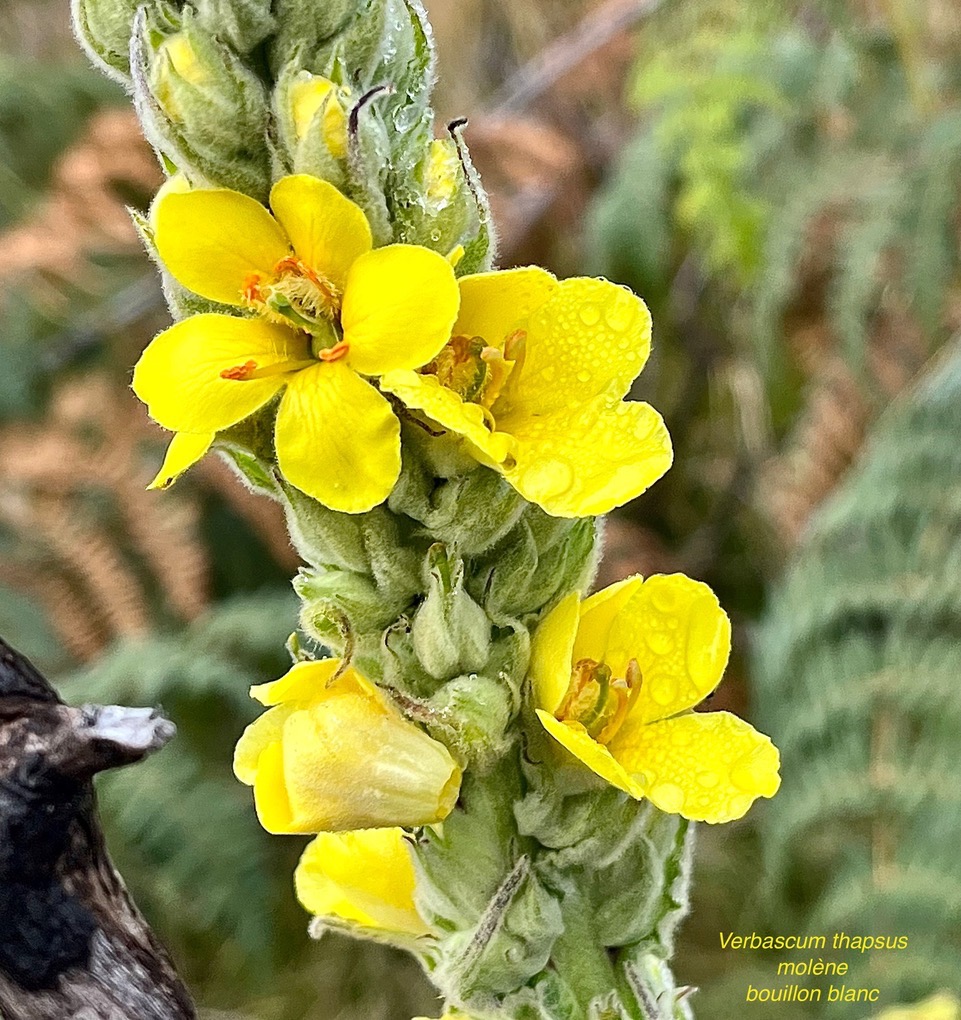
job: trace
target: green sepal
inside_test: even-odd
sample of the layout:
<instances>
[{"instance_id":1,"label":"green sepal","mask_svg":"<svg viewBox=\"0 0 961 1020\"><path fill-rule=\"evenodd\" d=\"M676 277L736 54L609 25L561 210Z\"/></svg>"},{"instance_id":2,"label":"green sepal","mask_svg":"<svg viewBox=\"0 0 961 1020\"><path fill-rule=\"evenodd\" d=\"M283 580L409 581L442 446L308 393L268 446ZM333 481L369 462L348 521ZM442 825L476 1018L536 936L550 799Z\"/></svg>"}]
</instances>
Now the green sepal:
<instances>
[{"instance_id":1,"label":"green sepal","mask_svg":"<svg viewBox=\"0 0 961 1020\"><path fill-rule=\"evenodd\" d=\"M431 976L450 998L452 992L468 1011L475 1005L483 1009L495 1004L499 997L516 991L543 970L549 961L554 944L565 928L560 903L540 880L528 855L519 858L491 898L474 929L467 932L461 932L440 943L444 961Z\"/></svg>"},{"instance_id":2,"label":"green sepal","mask_svg":"<svg viewBox=\"0 0 961 1020\"><path fill-rule=\"evenodd\" d=\"M677 989L670 969L664 958L656 954L639 950L635 952L622 954L618 971L623 974L623 985L622 998L633 1002L638 1010L634 1015L646 1020L650 1017L656 1020L693 1020L689 994L691 988Z\"/></svg>"},{"instance_id":3,"label":"green sepal","mask_svg":"<svg viewBox=\"0 0 961 1020\"><path fill-rule=\"evenodd\" d=\"M507 732L516 707L509 687L499 681L483 675L472 673L454 679L444 684L426 703L431 719L428 728L434 736L455 751L458 757L480 772L487 771L497 759L505 753L512 739Z\"/></svg>"},{"instance_id":4,"label":"green sepal","mask_svg":"<svg viewBox=\"0 0 961 1020\"><path fill-rule=\"evenodd\" d=\"M276 28L276 22L271 12L271 0L193 0L199 22L210 32L216 34L226 41L234 50L243 55L249 54L268 38Z\"/></svg>"},{"instance_id":5,"label":"green sepal","mask_svg":"<svg viewBox=\"0 0 961 1020\"><path fill-rule=\"evenodd\" d=\"M231 441L230 433L219 433L217 440L216 447L225 457L228 464L251 491L276 500L280 499L280 491L275 477L269 466L246 445Z\"/></svg>"},{"instance_id":6,"label":"green sepal","mask_svg":"<svg viewBox=\"0 0 961 1020\"><path fill-rule=\"evenodd\" d=\"M274 11L278 30L270 45L270 63L279 78L280 69L289 64L296 53L309 54L314 62L318 52L329 53L329 47L338 35L342 34L364 8L369 5L369 0L282 0L274 0ZM308 70L331 77L323 68L308 66L305 61L302 65Z\"/></svg>"},{"instance_id":7,"label":"green sepal","mask_svg":"<svg viewBox=\"0 0 961 1020\"><path fill-rule=\"evenodd\" d=\"M419 936L390 931L332 916L322 917L313 917L308 929L311 938L319 940L330 932L353 938L389 946L406 951L417 957L430 953L432 940L429 936Z\"/></svg>"},{"instance_id":8,"label":"green sepal","mask_svg":"<svg viewBox=\"0 0 961 1020\"><path fill-rule=\"evenodd\" d=\"M131 26L142 0L72 0L72 16L75 33L93 62L111 77L129 85L130 65L130 44Z\"/></svg>"},{"instance_id":9,"label":"green sepal","mask_svg":"<svg viewBox=\"0 0 961 1020\"><path fill-rule=\"evenodd\" d=\"M514 618L535 612L572 590L585 590L592 574L596 535L593 519L568 520L549 517L530 506L521 521L481 560L471 565L469 588L475 598L482 599L491 619Z\"/></svg>"},{"instance_id":10,"label":"green sepal","mask_svg":"<svg viewBox=\"0 0 961 1020\"><path fill-rule=\"evenodd\" d=\"M440 542L428 550L426 561L428 571L427 596L414 616L411 634L415 651L427 673L439 680L465 673L481 671L487 662L491 644L491 623L486 613L464 589L464 561L456 556L451 556Z\"/></svg>"},{"instance_id":11,"label":"green sepal","mask_svg":"<svg viewBox=\"0 0 961 1020\"><path fill-rule=\"evenodd\" d=\"M279 483L285 509L291 541L301 558L314 567L336 567L358 573L366 573L370 566L364 540L364 515L349 515L332 511L280 478Z\"/></svg>"},{"instance_id":12,"label":"green sepal","mask_svg":"<svg viewBox=\"0 0 961 1020\"><path fill-rule=\"evenodd\" d=\"M489 271L493 266L496 253L496 238L490 204L479 174L473 164L463 135L467 125L467 120L460 120L452 123L449 127L450 134L456 145L467 183L477 210L478 226L476 236L464 245L465 251L464 255L456 267L456 274L460 276Z\"/></svg>"},{"instance_id":13,"label":"green sepal","mask_svg":"<svg viewBox=\"0 0 961 1020\"><path fill-rule=\"evenodd\" d=\"M441 480L432 479L423 462L419 461L408 443L404 455L404 466L399 483L389 499L391 509L415 519L438 540L443 542L453 551L464 556L475 556L488 550L515 526L527 506L522 498L497 472L475 465L470 472Z\"/></svg>"},{"instance_id":14,"label":"green sepal","mask_svg":"<svg viewBox=\"0 0 961 1020\"><path fill-rule=\"evenodd\" d=\"M342 570L301 568L293 582L294 588L303 604L300 616L300 625L305 632L340 655L346 656L353 651L351 645L355 635L373 632L382 632L397 615L398 607L387 602L379 589L367 575Z\"/></svg>"},{"instance_id":15,"label":"green sepal","mask_svg":"<svg viewBox=\"0 0 961 1020\"><path fill-rule=\"evenodd\" d=\"M441 825L424 829L415 844L412 856L417 876L415 900L419 913L432 928L449 935L474 929L508 874L528 848L528 842L518 837L512 811L512 803L520 797L521 779L516 749L503 757L493 770L481 776L469 769L465 774L458 805ZM471 863L465 870L465 860Z\"/></svg>"},{"instance_id":16,"label":"green sepal","mask_svg":"<svg viewBox=\"0 0 961 1020\"><path fill-rule=\"evenodd\" d=\"M422 566L428 546L426 540L419 540L401 527L400 520L383 507L377 507L362 516L362 529L365 551L370 571L385 600L402 608L408 606L415 597L425 591Z\"/></svg>"}]
</instances>

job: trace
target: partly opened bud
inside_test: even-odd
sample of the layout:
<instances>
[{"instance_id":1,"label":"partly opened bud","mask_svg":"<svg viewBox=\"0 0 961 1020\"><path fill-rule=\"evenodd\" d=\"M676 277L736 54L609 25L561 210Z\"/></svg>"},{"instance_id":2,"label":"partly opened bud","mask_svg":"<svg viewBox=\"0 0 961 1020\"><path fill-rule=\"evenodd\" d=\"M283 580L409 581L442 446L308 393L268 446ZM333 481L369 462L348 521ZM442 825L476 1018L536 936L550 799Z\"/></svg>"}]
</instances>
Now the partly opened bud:
<instances>
[{"instance_id":1,"label":"partly opened bud","mask_svg":"<svg viewBox=\"0 0 961 1020\"><path fill-rule=\"evenodd\" d=\"M239 780L254 787L256 809L262 825L272 833L306 833L433 824L447 817L457 799L462 771L445 746L402 717L375 686L349 666L338 676L341 660L328 660L298 663L279 681L253 688L251 694L271 709L246 729L235 750L234 769Z\"/></svg>"},{"instance_id":2,"label":"partly opened bud","mask_svg":"<svg viewBox=\"0 0 961 1020\"><path fill-rule=\"evenodd\" d=\"M414 906L415 872L401 828L389 828L340 833L321 833L305 850L295 874L295 886L299 901L310 913L314 914L321 929L326 926L347 927L356 936L400 935L417 936L429 934L429 930Z\"/></svg>"},{"instance_id":3,"label":"partly opened bud","mask_svg":"<svg viewBox=\"0 0 961 1020\"><path fill-rule=\"evenodd\" d=\"M351 94L349 89L340 89L333 82L326 78L302 72L290 86L289 91L290 111L297 140L302 142L312 130L318 130L331 154L340 160L347 157L347 123L346 102Z\"/></svg>"},{"instance_id":4,"label":"partly opened bud","mask_svg":"<svg viewBox=\"0 0 961 1020\"><path fill-rule=\"evenodd\" d=\"M133 70L135 98L144 119L145 133L167 158L191 177L261 197L267 194L269 156L266 139L268 112L264 85L253 71L233 52L189 14L188 7L177 24L142 14L134 28L136 33Z\"/></svg>"}]
</instances>

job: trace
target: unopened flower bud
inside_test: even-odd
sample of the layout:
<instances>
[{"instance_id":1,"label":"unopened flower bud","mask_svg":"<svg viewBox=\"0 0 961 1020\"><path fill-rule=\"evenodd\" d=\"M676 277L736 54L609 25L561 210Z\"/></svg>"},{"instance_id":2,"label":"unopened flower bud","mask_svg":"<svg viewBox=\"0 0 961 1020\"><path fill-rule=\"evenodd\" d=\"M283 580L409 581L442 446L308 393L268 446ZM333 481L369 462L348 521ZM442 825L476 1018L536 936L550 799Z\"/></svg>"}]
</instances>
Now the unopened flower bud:
<instances>
[{"instance_id":1,"label":"unopened flower bud","mask_svg":"<svg viewBox=\"0 0 961 1020\"><path fill-rule=\"evenodd\" d=\"M265 88L256 74L230 49L200 23L188 7L177 25L156 17L150 21L142 11L137 20L133 71L135 95L149 138L166 157L193 180L235 189L260 198L265 197L269 181L269 155L266 141L267 109Z\"/></svg>"},{"instance_id":2,"label":"unopened flower bud","mask_svg":"<svg viewBox=\"0 0 961 1020\"><path fill-rule=\"evenodd\" d=\"M400 714L377 687L338 659L298 663L279 681L253 688L251 694L270 708L244 732L235 750L234 768L238 779L254 788L255 805L262 825L271 833L288 834L434 824L444 819L455 806L460 786L461 770L446 747Z\"/></svg>"},{"instance_id":3,"label":"unopened flower bud","mask_svg":"<svg viewBox=\"0 0 961 1020\"><path fill-rule=\"evenodd\" d=\"M508 685L478 674L471 674L454 679L446 684L426 703L435 719L436 733L458 751L462 758L483 765L503 754L508 742L506 731L512 716L512 697Z\"/></svg>"},{"instance_id":4,"label":"unopened flower bud","mask_svg":"<svg viewBox=\"0 0 961 1020\"><path fill-rule=\"evenodd\" d=\"M141 0L73 0L73 19L76 33L94 62L112 77L126 81L130 72L129 58L131 25Z\"/></svg>"},{"instance_id":5,"label":"unopened flower bud","mask_svg":"<svg viewBox=\"0 0 961 1020\"><path fill-rule=\"evenodd\" d=\"M309 73L295 59L288 70L282 72L273 97L279 142L288 169L295 173L307 173L323 178L341 187L346 179L346 161L348 154L348 119L350 107L355 99L351 89L340 86L326 77Z\"/></svg>"},{"instance_id":6,"label":"unopened flower bud","mask_svg":"<svg viewBox=\"0 0 961 1020\"><path fill-rule=\"evenodd\" d=\"M490 651L491 623L485 612L464 589L464 561L449 556L444 546L437 544L428 552L429 586L427 597L418 610L412 625L413 646L427 673L439 680L482 669Z\"/></svg>"}]
</instances>

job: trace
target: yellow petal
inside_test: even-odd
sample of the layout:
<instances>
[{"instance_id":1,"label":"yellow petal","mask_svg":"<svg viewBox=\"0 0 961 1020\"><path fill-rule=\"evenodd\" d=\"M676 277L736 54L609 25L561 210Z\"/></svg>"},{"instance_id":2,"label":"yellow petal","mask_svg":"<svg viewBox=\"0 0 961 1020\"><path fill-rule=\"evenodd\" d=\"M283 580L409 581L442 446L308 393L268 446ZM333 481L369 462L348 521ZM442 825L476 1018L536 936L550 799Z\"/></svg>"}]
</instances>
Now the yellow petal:
<instances>
[{"instance_id":1,"label":"yellow petal","mask_svg":"<svg viewBox=\"0 0 961 1020\"><path fill-rule=\"evenodd\" d=\"M168 446L161 469L149 485L148 489L166 489L183 473L207 453L215 437L214 433L180 433L175 434Z\"/></svg>"},{"instance_id":2,"label":"yellow petal","mask_svg":"<svg viewBox=\"0 0 961 1020\"><path fill-rule=\"evenodd\" d=\"M643 678L640 693L628 721L647 722L668 717L692 708L717 686L725 669L730 651L731 628L729 620L709 586L682 575L654 575L647 579L622 608L611 627L606 661L616 676L624 676L629 661L636 658Z\"/></svg>"},{"instance_id":3,"label":"yellow petal","mask_svg":"<svg viewBox=\"0 0 961 1020\"><path fill-rule=\"evenodd\" d=\"M446 747L409 722L384 703L382 696L360 695L353 688L335 683L322 702L292 712L283 728L282 794L277 779L269 771L274 765L267 759L268 775L261 781L267 751L262 755L255 788L262 783L265 794L256 800L263 826L272 832L303 833L432 824L442 821L453 808L459 791L461 773Z\"/></svg>"},{"instance_id":4,"label":"yellow petal","mask_svg":"<svg viewBox=\"0 0 961 1020\"><path fill-rule=\"evenodd\" d=\"M332 509L348 513L364 512L384 501L398 479L401 464L399 423L386 398L342 361L318 364L302 371L292 378L282 399L276 422L276 448L280 469L290 483Z\"/></svg>"},{"instance_id":5,"label":"yellow petal","mask_svg":"<svg viewBox=\"0 0 961 1020\"><path fill-rule=\"evenodd\" d=\"M460 293L460 311L454 329L454 335L480 336L491 346L501 348L505 339L518 328L525 327L532 312L545 303L558 286L556 279L549 273L537 267L527 267L466 276L459 281Z\"/></svg>"},{"instance_id":6,"label":"yellow petal","mask_svg":"<svg viewBox=\"0 0 961 1020\"><path fill-rule=\"evenodd\" d=\"M622 398L647 361L651 344L651 317L644 303L627 289L604 280L578 278L562 281L545 303L530 315L523 369L511 380L510 397L513 407L538 415L565 411L572 402L584 402L606 395Z\"/></svg>"},{"instance_id":7,"label":"yellow petal","mask_svg":"<svg viewBox=\"0 0 961 1020\"><path fill-rule=\"evenodd\" d=\"M598 400L572 405L546 415L532 414L526 405L516 405L511 413L497 419L498 428L514 437L514 466L503 471L509 482L527 499L557 517L581 517L604 514L638 496L666 472L672 461L671 441L660 415L646 403Z\"/></svg>"},{"instance_id":8,"label":"yellow petal","mask_svg":"<svg viewBox=\"0 0 961 1020\"><path fill-rule=\"evenodd\" d=\"M538 709L537 716L547 730L566 750L597 775L619 789L638 799L644 795L644 790L619 763L605 746L596 741L581 724L574 722L562 722L546 711Z\"/></svg>"},{"instance_id":9,"label":"yellow petal","mask_svg":"<svg viewBox=\"0 0 961 1020\"><path fill-rule=\"evenodd\" d=\"M563 700L570 685L572 672L572 657L579 611L579 592L573 592L568 595L541 620L537 626L532 640L529 673L532 685L535 706L551 714L555 712Z\"/></svg>"},{"instance_id":10,"label":"yellow petal","mask_svg":"<svg viewBox=\"0 0 961 1020\"><path fill-rule=\"evenodd\" d=\"M597 592L581 603L579 620L572 658L574 663L586 657L599 662L607 662L608 637L614 620L623 607L637 591L643 582L641 575L632 575Z\"/></svg>"},{"instance_id":11,"label":"yellow petal","mask_svg":"<svg viewBox=\"0 0 961 1020\"><path fill-rule=\"evenodd\" d=\"M249 196L227 189L202 189L184 192L171 189L162 193L151 214L155 243L162 261L174 277L188 290L214 301L241 306L245 280L251 274L271 275L276 264L288 254L288 244L283 232L266 208Z\"/></svg>"},{"instance_id":12,"label":"yellow petal","mask_svg":"<svg viewBox=\"0 0 961 1020\"><path fill-rule=\"evenodd\" d=\"M290 373L280 373L261 378L243 380L222 378L221 372L253 362L261 369L309 359L308 340L285 327L258 320L213 314L191 316L162 333L147 346L134 371L133 388L138 397L147 404L152 417L167 429L194 433L217 432L246 418L270 399L290 377Z\"/></svg>"},{"instance_id":13,"label":"yellow petal","mask_svg":"<svg viewBox=\"0 0 961 1020\"><path fill-rule=\"evenodd\" d=\"M299 258L335 285L340 291L344 291L349 269L356 259L372 248L372 237L368 221L362 210L328 182L309 175L300 174L284 177L273 186L269 202Z\"/></svg>"},{"instance_id":14,"label":"yellow petal","mask_svg":"<svg viewBox=\"0 0 961 1020\"><path fill-rule=\"evenodd\" d=\"M253 784L255 808L260 822L264 829L273 834L296 834L313 831L309 828L299 827L293 813L286 785L284 748L282 739L267 745L260 755Z\"/></svg>"},{"instance_id":15,"label":"yellow petal","mask_svg":"<svg viewBox=\"0 0 961 1020\"><path fill-rule=\"evenodd\" d=\"M514 442L503 432L492 432L487 424L487 417L479 405L465 401L455 392L441 385L436 376L419 374L409 370L396 370L381 376L379 383L381 389L396 396L410 409L422 412L438 425L464 438L471 444L473 455L484 464L495 467L503 463L509 455Z\"/></svg>"},{"instance_id":16,"label":"yellow petal","mask_svg":"<svg viewBox=\"0 0 961 1020\"><path fill-rule=\"evenodd\" d=\"M183 173L177 172L167 179L156 194L151 205L149 213L149 222L151 227L155 232L157 224L157 213L167 195L172 194L183 194L193 190L188 179Z\"/></svg>"},{"instance_id":17,"label":"yellow petal","mask_svg":"<svg viewBox=\"0 0 961 1020\"><path fill-rule=\"evenodd\" d=\"M428 935L429 929L417 912L414 904L415 874L407 843L400 828L389 828L340 833L321 833L306 848L295 873L295 887L299 901L312 914L323 917L334 917L370 928L413 935Z\"/></svg>"},{"instance_id":18,"label":"yellow petal","mask_svg":"<svg viewBox=\"0 0 961 1020\"><path fill-rule=\"evenodd\" d=\"M246 728L235 748L233 766L235 774L242 783L249 786L254 785L261 756L266 749L281 738L284 724L292 709L287 706L281 706L264 713Z\"/></svg>"},{"instance_id":19,"label":"yellow petal","mask_svg":"<svg viewBox=\"0 0 961 1020\"><path fill-rule=\"evenodd\" d=\"M380 375L391 370L419 368L432 360L449 340L459 306L459 294L453 268L443 256L426 248L412 245L390 245L367 253L355 261L348 276L341 317L345 341L349 346L348 363L363 375Z\"/></svg>"},{"instance_id":20,"label":"yellow petal","mask_svg":"<svg viewBox=\"0 0 961 1020\"><path fill-rule=\"evenodd\" d=\"M294 128L298 142L303 140L314 123L316 116L322 111L321 127L324 140L334 158L345 159L347 154L347 116L334 83L327 78L316 76L304 70L290 86L289 97Z\"/></svg>"},{"instance_id":21,"label":"yellow petal","mask_svg":"<svg viewBox=\"0 0 961 1020\"><path fill-rule=\"evenodd\" d=\"M767 736L759 733L744 721L728 713L689 713L670 719L644 725L629 719L610 744L611 753L644 789L645 796L664 812L679 814L691 820L721 823L742 817L757 797L772 797L780 785L778 751Z\"/></svg>"},{"instance_id":22,"label":"yellow petal","mask_svg":"<svg viewBox=\"0 0 961 1020\"><path fill-rule=\"evenodd\" d=\"M250 695L267 707L286 703L322 699L330 681L342 664L342 660L334 658L300 662L293 665L286 675L273 682L251 687ZM352 682L359 683L362 679L354 670L348 668L341 674L342 682ZM368 681L362 681L369 686Z\"/></svg>"}]
</instances>

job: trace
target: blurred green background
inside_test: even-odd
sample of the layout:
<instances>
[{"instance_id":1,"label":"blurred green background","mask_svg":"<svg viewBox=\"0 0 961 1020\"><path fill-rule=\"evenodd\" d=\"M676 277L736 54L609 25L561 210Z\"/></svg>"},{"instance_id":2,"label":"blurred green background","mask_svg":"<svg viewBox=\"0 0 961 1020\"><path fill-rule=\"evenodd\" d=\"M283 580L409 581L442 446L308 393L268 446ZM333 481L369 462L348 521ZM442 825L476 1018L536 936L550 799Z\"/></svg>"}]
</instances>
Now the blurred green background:
<instances>
[{"instance_id":1,"label":"blurred green background","mask_svg":"<svg viewBox=\"0 0 961 1020\"><path fill-rule=\"evenodd\" d=\"M601 274L635 288L653 308L656 351L634 392L664 412L678 452L675 467L648 495L609 518L601 584L631 573L681 570L710 582L735 621L735 657L712 707L733 708L773 735L784 755L782 793L737 825L701 829L692 904L675 959L679 981L696 986L697 1015L718 1020L742 1014L746 984L773 986L774 957L721 950L718 932L907 934L909 949L857 959L849 983L880 987L886 1006L961 987L961 353L955 340L961 326L961 9L955 0L660 0L433 0L429 4L440 52L438 123L462 113L500 225L500 265L540 262L562 275ZM164 443L128 390L130 368L167 313L124 207L144 208L161 177L122 92L88 68L70 35L67 0L1 0L0 38L0 632L55 677L69 699L163 704L181 727L177 748L100 785L110 844L134 894L174 952L209 1020L401 1020L437 1009L415 965L385 950L328 937L311 944L290 883L302 840L266 837L229 766L233 742L256 711L245 691L284 669L284 642L295 615L288 579L298 566L275 506L246 492L224 465L211 457L167 494L145 493ZM778 1017L866 1017L867 1009L777 1005Z\"/></svg>"}]
</instances>

